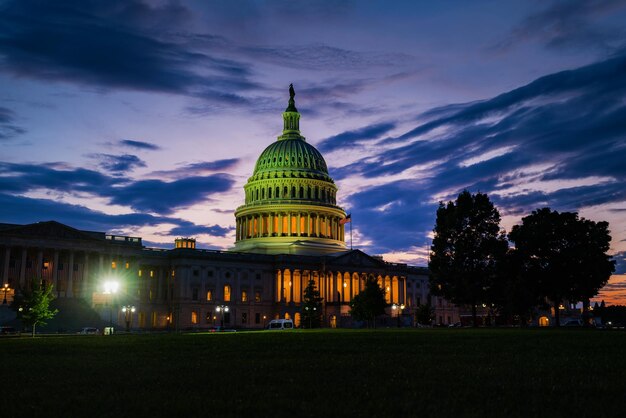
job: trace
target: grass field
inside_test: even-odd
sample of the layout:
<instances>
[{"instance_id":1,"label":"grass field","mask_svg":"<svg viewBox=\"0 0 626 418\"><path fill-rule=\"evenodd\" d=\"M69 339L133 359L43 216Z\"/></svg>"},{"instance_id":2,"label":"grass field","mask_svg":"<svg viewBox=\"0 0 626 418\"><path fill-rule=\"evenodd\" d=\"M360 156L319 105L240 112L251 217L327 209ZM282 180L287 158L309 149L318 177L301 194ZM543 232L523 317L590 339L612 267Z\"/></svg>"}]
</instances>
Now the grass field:
<instances>
[{"instance_id":1,"label":"grass field","mask_svg":"<svg viewBox=\"0 0 626 418\"><path fill-rule=\"evenodd\" d=\"M409 417L446 416L502 416L545 417L624 416L626 409L626 332L583 330L451 329L418 330L333 330L278 332L248 332L213 334L183 334L0 338L0 358L2 362L2 401L0 417L57 416L61 417L138 416L340 417L347 416Z\"/></svg>"}]
</instances>

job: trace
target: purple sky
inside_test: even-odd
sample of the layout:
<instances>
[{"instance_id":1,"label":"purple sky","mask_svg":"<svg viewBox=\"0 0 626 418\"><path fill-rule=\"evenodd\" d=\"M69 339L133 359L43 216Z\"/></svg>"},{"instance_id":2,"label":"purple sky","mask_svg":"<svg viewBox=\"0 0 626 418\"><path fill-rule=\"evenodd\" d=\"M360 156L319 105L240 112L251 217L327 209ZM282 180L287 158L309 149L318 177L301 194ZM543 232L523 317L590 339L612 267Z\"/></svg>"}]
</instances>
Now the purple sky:
<instances>
[{"instance_id":1,"label":"purple sky","mask_svg":"<svg viewBox=\"0 0 626 418\"><path fill-rule=\"evenodd\" d=\"M66 1L40 2L20 0L0 2L0 222L25 223L54 219L75 227L143 237L149 245L171 247L175 236L195 236L203 248L229 248L234 242L234 209L243 203L243 187L260 152L280 135L289 82L294 84L303 135L323 153L339 189L339 204L353 214L354 246L389 260L423 265L438 201L453 199L463 189L488 193L500 210L506 230L539 206L578 212L585 218L610 221L618 273L601 296L626 303L626 28L626 1L392 1L214 1L210 2Z\"/></svg>"}]
</instances>

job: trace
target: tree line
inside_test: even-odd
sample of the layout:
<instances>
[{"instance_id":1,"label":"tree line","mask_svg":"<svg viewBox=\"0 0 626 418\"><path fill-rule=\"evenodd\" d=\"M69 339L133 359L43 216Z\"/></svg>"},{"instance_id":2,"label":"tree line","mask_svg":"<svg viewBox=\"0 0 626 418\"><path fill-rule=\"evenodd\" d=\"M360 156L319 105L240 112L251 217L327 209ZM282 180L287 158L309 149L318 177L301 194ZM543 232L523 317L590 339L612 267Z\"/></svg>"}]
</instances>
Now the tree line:
<instances>
[{"instance_id":1,"label":"tree line","mask_svg":"<svg viewBox=\"0 0 626 418\"><path fill-rule=\"evenodd\" d=\"M471 306L473 323L477 326L477 307L486 305L510 322L519 317L520 324L525 324L533 308L548 303L554 308L555 326L560 324L559 307L564 301L583 302L583 321L589 316L589 301L607 282L615 268L615 263L608 254L611 239L607 222L596 222L582 218L573 212L560 212L546 208L537 209L527 216L507 234L500 226L501 216L486 194L463 191L455 201L441 202L437 211L429 263L431 293L445 298L458 305Z\"/></svg>"}]
</instances>

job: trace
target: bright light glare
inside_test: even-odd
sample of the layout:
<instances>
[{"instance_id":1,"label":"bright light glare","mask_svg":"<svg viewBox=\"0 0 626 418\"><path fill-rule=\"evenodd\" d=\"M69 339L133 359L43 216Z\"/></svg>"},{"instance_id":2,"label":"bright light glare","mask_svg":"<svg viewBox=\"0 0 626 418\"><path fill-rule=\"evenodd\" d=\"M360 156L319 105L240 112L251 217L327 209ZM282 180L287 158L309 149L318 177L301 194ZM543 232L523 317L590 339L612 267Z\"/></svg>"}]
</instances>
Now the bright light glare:
<instances>
[{"instance_id":1,"label":"bright light glare","mask_svg":"<svg viewBox=\"0 0 626 418\"><path fill-rule=\"evenodd\" d=\"M105 294L109 294L118 292L119 286L119 282L111 280L110 280L103 282L104 292Z\"/></svg>"}]
</instances>

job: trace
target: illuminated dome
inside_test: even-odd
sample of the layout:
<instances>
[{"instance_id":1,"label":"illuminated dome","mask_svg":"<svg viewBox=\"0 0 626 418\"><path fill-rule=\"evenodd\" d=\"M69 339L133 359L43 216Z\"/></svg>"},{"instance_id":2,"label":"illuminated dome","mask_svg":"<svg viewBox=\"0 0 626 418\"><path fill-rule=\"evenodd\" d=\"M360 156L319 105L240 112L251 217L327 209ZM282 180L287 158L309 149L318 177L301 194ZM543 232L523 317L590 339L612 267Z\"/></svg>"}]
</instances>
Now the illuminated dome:
<instances>
[{"instance_id":1,"label":"illuminated dome","mask_svg":"<svg viewBox=\"0 0 626 418\"><path fill-rule=\"evenodd\" d=\"M288 106L283 114L284 126L282 135L262 152L257 161L253 174L244 187L245 193L245 204L235 211L237 229L235 251L269 253L321 254L330 252L345 251L343 220L347 214L336 203L337 188L329 174L326 163L320 152L300 135L299 124L300 115L295 106L293 86L290 86L290 97Z\"/></svg>"}]
</instances>

